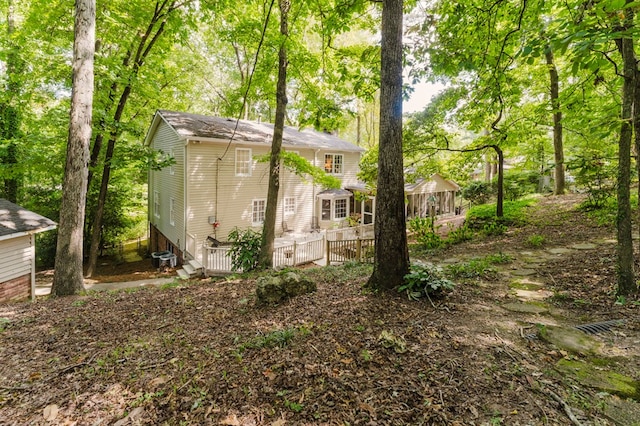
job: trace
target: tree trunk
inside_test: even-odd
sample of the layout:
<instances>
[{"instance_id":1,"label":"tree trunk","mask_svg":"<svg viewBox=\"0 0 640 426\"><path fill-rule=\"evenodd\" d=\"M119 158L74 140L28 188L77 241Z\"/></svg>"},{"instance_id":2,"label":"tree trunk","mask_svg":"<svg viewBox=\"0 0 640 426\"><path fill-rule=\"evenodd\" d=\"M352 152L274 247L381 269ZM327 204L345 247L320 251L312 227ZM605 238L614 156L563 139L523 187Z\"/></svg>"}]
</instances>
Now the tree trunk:
<instances>
[{"instance_id":1,"label":"tree trunk","mask_svg":"<svg viewBox=\"0 0 640 426\"><path fill-rule=\"evenodd\" d=\"M91 278L96 269L100 242L102 235L102 223L104 215L106 200L111 169L111 163L114 153L116 141L118 134L116 129L111 131L106 151L101 182L100 190L97 204L95 208L93 224L91 228L91 238L89 256L86 274L86 278ZM130 84L125 87L114 116L114 122L119 123L122 117L126 104L131 92L131 86Z\"/></svg>"},{"instance_id":2,"label":"tree trunk","mask_svg":"<svg viewBox=\"0 0 640 426\"><path fill-rule=\"evenodd\" d=\"M550 46L548 44L545 49L545 56L550 78L550 99L553 117L553 139L555 166L554 173L554 178L555 182L554 193L556 195L564 194L565 190L564 158L563 149L563 138L562 113L560 109L559 90L559 79L557 69L555 65L553 53Z\"/></svg>"},{"instance_id":3,"label":"tree trunk","mask_svg":"<svg viewBox=\"0 0 640 426\"><path fill-rule=\"evenodd\" d=\"M83 253L83 230L90 140L94 81L93 66L95 43L95 17L96 9L95 0L75 0L75 23L72 88L69 132L67 150L67 156L60 213L54 276L52 290L52 295L59 296L76 294L84 289L82 269Z\"/></svg>"},{"instance_id":4,"label":"tree trunk","mask_svg":"<svg viewBox=\"0 0 640 426\"><path fill-rule=\"evenodd\" d=\"M272 267L275 235L275 225L277 213L277 205L279 189L280 165L280 155L283 136L286 107L288 101L286 91L287 85L286 81L288 61L287 56L286 42L288 35L288 13L290 5L289 0L279 0L279 6L281 14L280 29L282 40L279 50L279 56L278 78L276 92L276 110L269 168L269 178L268 195L265 210L265 217L261 241L261 247L258 264L261 269Z\"/></svg>"},{"instance_id":5,"label":"tree trunk","mask_svg":"<svg viewBox=\"0 0 640 426\"><path fill-rule=\"evenodd\" d=\"M166 21L169 14L176 10L176 2L167 0L156 1L154 13L147 27L146 32L141 35L132 61L132 51L128 51L123 61L123 68L127 69L131 62L132 67L128 81L119 99L114 116L103 167L103 171L99 196L94 214L94 218L91 230L91 241L86 276L91 277L95 272L99 250L99 246L102 235L102 226L111 168L111 163L119 131L117 129L122 117L126 105L133 89L133 81L138 74L146 58L159 38L164 32ZM115 81L111 86L112 90L118 89ZM94 151L99 155L99 147L94 146ZM103 138L99 137L95 141L101 143ZM111 99L111 92L109 98Z\"/></svg>"},{"instance_id":6,"label":"tree trunk","mask_svg":"<svg viewBox=\"0 0 640 426\"><path fill-rule=\"evenodd\" d=\"M393 289L404 283L404 276L409 272L409 258L406 232L402 140L402 49L403 0L383 0L382 21L380 116L380 134L376 206L375 241L375 258L374 269L367 285L374 290Z\"/></svg>"},{"instance_id":7,"label":"tree trunk","mask_svg":"<svg viewBox=\"0 0 640 426\"><path fill-rule=\"evenodd\" d=\"M491 146L496 152L498 160L497 167L498 168L497 175L497 194L496 211L496 215L499 219L503 217L504 192L504 155L502 149L497 145L493 145Z\"/></svg>"},{"instance_id":8,"label":"tree trunk","mask_svg":"<svg viewBox=\"0 0 640 426\"><path fill-rule=\"evenodd\" d=\"M19 50L12 40L12 35L15 29L14 4L9 0L7 11L7 34L9 42L8 53L6 57L6 67L7 81L5 89L5 97L0 105L0 139L8 142L0 161L6 173L3 177L4 184L2 193L3 197L14 203L18 203L18 193L20 180L17 168L19 161L17 139L20 133L21 113L16 105L20 95L21 82L20 82L23 64L19 56Z\"/></svg>"},{"instance_id":9,"label":"tree trunk","mask_svg":"<svg viewBox=\"0 0 640 426\"><path fill-rule=\"evenodd\" d=\"M633 41L629 34L615 41L623 59L623 73L624 79L622 92L621 126L619 140L617 183L617 200L618 204L617 219L617 266L616 270L617 278L617 295L628 295L637 291L633 263L632 224L630 201L630 183L632 127L632 118L633 104L635 97L635 74L637 69ZM623 31L627 31L631 28L633 21L633 14L631 9L627 9Z\"/></svg>"}]
</instances>

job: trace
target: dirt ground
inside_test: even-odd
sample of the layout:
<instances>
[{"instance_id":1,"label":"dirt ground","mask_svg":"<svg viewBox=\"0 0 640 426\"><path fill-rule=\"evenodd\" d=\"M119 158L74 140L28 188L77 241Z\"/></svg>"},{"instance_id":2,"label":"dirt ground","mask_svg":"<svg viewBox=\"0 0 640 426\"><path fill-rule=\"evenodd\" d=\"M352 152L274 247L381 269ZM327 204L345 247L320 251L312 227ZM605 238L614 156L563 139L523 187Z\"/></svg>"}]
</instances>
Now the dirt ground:
<instances>
[{"instance_id":1,"label":"dirt ground","mask_svg":"<svg viewBox=\"0 0 640 426\"><path fill-rule=\"evenodd\" d=\"M0 425L319 425L613 425L610 397L560 374L554 365L558 360L587 358L562 351L538 339L525 339L536 323L574 325L622 318L625 324L599 336L608 368L640 380L640 303L635 299L615 302L615 248L613 227L598 227L576 208L580 196L545 197L530 211L528 224L496 237L481 237L422 257L433 262L499 253L519 253L597 241L596 250L573 250L536 266L534 278L544 282L552 296L544 301L552 307L551 314L530 314L507 311L502 305L513 300L508 272L500 271L456 284L455 290L443 300L410 301L403 293L373 294L362 290L371 268L364 266L309 268L303 271L318 283L317 291L269 308L254 305L255 278L205 279L163 289L92 293L82 296L0 306ZM147 259L139 272L133 265L102 266L98 276L106 281L154 273ZM530 235L544 235L544 246L531 248ZM507 269L523 268L522 260L515 260Z\"/></svg>"}]
</instances>

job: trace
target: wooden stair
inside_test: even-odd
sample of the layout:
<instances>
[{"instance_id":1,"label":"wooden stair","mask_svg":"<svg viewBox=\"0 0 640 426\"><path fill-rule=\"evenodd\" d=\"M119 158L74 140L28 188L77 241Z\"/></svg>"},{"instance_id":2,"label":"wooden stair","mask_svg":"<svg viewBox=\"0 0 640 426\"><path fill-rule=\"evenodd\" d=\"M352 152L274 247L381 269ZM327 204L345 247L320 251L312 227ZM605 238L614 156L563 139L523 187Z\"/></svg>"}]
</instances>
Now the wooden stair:
<instances>
[{"instance_id":1,"label":"wooden stair","mask_svg":"<svg viewBox=\"0 0 640 426\"><path fill-rule=\"evenodd\" d=\"M185 280L193 278L202 276L204 273L204 269L202 264L195 259L191 259L182 265L182 269L178 269L177 272L179 278Z\"/></svg>"}]
</instances>

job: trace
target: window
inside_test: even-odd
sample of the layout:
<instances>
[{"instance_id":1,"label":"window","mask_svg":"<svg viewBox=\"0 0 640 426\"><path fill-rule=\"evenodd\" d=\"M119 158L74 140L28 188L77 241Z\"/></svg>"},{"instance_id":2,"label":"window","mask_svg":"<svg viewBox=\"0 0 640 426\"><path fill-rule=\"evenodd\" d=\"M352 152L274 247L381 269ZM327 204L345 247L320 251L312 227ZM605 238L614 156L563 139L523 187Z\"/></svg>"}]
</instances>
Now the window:
<instances>
[{"instance_id":1,"label":"window","mask_svg":"<svg viewBox=\"0 0 640 426\"><path fill-rule=\"evenodd\" d=\"M154 191L154 215L156 218L160 218L160 198L159 193L158 191Z\"/></svg>"},{"instance_id":2,"label":"window","mask_svg":"<svg viewBox=\"0 0 640 426\"><path fill-rule=\"evenodd\" d=\"M322 210L321 215L321 219L326 221L331 220L331 200L327 199L322 199L322 204L321 206Z\"/></svg>"},{"instance_id":3,"label":"window","mask_svg":"<svg viewBox=\"0 0 640 426\"><path fill-rule=\"evenodd\" d=\"M251 156L251 149L243 148L236 148L235 172L236 176L251 176L251 164L252 160Z\"/></svg>"},{"instance_id":4,"label":"window","mask_svg":"<svg viewBox=\"0 0 640 426\"><path fill-rule=\"evenodd\" d=\"M174 198L170 198L170 224L175 226L175 200Z\"/></svg>"},{"instance_id":5,"label":"window","mask_svg":"<svg viewBox=\"0 0 640 426\"><path fill-rule=\"evenodd\" d=\"M343 174L343 154L325 154L325 164L324 168L326 173L333 174Z\"/></svg>"},{"instance_id":6,"label":"window","mask_svg":"<svg viewBox=\"0 0 640 426\"><path fill-rule=\"evenodd\" d=\"M292 215L295 213L296 199L293 197L288 197L284 198L284 206L283 208L285 217L286 216Z\"/></svg>"},{"instance_id":7,"label":"window","mask_svg":"<svg viewBox=\"0 0 640 426\"><path fill-rule=\"evenodd\" d=\"M169 168L169 171L170 175L174 175L175 173L175 164L172 162ZM173 148L171 149L170 150L170 160L175 161L175 153Z\"/></svg>"},{"instance_id":8,"label":"window","mask_svg":"<svg viewBox=\"0 0 640 426\"><path fill-rule=\"evenodd\" d=\"M337 219L343 219L347 217L347 199L336 199L334 202L334 218Z\"/></svg>"},{"instance_id":9,"label":"window","mask_svg":"<svg viewBox=\"0 0 640 426\"><path fill-rule=\"evenodd\" d=\"M255 225L263 224L265 216L266 200L261 199L259 200L253 200L252 215L252 223Z\"/></svg>"}]
</instances>

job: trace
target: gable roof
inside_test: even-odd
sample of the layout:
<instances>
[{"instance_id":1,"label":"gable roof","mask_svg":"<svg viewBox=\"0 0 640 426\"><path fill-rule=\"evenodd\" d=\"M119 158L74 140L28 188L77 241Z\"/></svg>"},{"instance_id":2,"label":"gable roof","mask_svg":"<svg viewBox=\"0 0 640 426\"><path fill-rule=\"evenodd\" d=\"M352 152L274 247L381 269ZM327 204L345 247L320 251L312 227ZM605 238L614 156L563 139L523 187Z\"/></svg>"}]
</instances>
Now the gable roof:
<instances>
[{"instance_id":1,"label":"gable roof","mask_svg":"<svg viewBox=\"0 0 640 426\"><path fill-rule=\"evenodd\" d=\"M233 136L235 142L247 142L271 146L274 124L243 120L239 120L236 128L236 119L215 117L188 113L164 110L158 110L145 139L145 143L149 144L158 125L162 119L183 139L198 140L216 140L227 141ZM364 149L333 135L312 130L298 130L289 126L285 126L282 145L287 148L305 148L344 151L349 152L364 152Z\"/></svg>"},{"instance_id":2,"label":"gable roof","mask_svg":"<svg viewBox=\"0 0 640 426\"><path fill-rule=\"evenodd\" d=\"M34 233L41 232L55 228L57 223L45 217L21 207L5 199L0 199L0 239L7 239L19 234Z\"/></svg>"},{"instance_id":3,"label":"gable roof","mask_svg":"<svg viewBox=\"0 0 640 426\"><path fill-rule=\"evenodd\" d=\"M409 183L405 184L405 192L410 194L413 193L418 192L418 189L425 190L421 192L428 192L457 191L461 189L455 182L446 179L437 173L433 173L429 179L419 178L413 183Z\"/></svg>"}]
</instances>

